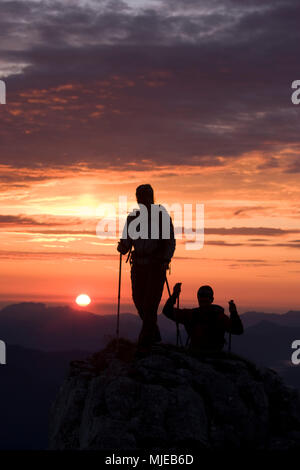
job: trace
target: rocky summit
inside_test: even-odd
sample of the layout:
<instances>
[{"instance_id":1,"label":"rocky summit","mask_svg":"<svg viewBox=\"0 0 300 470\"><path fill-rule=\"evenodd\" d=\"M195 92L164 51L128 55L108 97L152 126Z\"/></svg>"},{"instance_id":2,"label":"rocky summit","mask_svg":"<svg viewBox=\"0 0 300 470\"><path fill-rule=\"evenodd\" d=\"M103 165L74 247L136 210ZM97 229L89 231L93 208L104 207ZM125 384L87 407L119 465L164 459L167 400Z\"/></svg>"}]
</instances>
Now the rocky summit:
<instances>
[{"instance_id":1,"label":"rocky summit","mask_svg":"<svg viewBox=\"0 0 300 470\"><path fill-rule=\"evenodd\" d=\"M50 423L50 449L117 450L168 450L187 449L191 450L241 448L266 449L292 449L300 445L300 401L299 392L286 386L275 372L269 369L261 369L249 361L238 356L226 353L197 357L180 348L164 344L156 346L150 355L143 358L134 358L135 345L125 340L120 340L118 354L113 341L105 349L89 357L84 361L75 361L71 363L70 373L63 384L52 408Z\"/></svg>"}]
</instances>

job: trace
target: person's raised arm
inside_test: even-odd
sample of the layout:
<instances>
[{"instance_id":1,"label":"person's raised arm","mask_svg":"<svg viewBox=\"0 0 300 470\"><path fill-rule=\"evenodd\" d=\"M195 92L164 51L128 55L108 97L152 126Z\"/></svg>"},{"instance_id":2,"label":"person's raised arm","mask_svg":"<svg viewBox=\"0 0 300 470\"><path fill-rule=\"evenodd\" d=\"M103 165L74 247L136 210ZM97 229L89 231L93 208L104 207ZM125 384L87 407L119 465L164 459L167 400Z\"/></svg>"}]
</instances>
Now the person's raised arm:
<instances>
[{"instance_id":1,"label":"person's raised arm","mask_svg":"<svg viewBox=\"0 0 300 470\"><path fill-rule=\"evenodd\" d=\"M233 300L232 299L229 303L230 321L230 329L232 334L239 335L243 334L244 330L242 322L238 313L237 310L236 306Z\"/></svg>"},{"instance_id":2,"label":"person's raised arm","mask_svg":"<svg viewBox=\"0 0 300 470\"><path fill-rule=\"evenodd\" d=\"M236 335L240 335L243 334L244 330L242 322L237 311L237 309L235 304L232 299L229 303L229 307L230 317L229 317L224 313L224 309L222 309L223 312L220 317L220 321L222 322L223 327L225 331Z\"/></svg>"},{"instance_id":3,"label":"person's raised arm","mask_svg":"<svg viewBox=\"0 0 300 470\"><path fill-rule=\"evenodd\" d=\"M173 293L172 294L167 301L163 309L162 313L168 318L179 323L183 323L184 324L189 318L189 312L191 312L187 309L184 309L174 308L174 304L176 303L178 297L179 297L181 290L181 283L176 283L173 289Z\"/></svg>"}]
</instances>

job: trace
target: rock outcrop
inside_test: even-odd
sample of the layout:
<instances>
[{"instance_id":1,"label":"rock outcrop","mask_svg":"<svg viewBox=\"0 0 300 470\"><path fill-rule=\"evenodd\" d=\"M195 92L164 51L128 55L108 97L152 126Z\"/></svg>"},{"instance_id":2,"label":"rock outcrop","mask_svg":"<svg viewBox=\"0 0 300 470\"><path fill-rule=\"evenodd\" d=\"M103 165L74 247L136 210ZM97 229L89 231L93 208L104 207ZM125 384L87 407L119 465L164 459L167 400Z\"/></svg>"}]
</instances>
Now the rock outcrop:
<instances>
[{"instance_id":1,"label":"rock outcrop","mask_svg":"<svg viewBox=\"0 0 300 470\"><path fill-rule=\"evenodd\" d=\"M134 345L123 340L116 355L113 342L104 350L83 361L72 362L70 373L62 387L53 406L50 424L50 449L121 450L155 449L166 450L183 448L194 450L204 449L247 448L290 449L300 444L300 400L298 391L286 387L279 376L271 370L258 368L250 362L237 356L224 353L214 356L198 358L170 345L156 346L150 356L140 359L134 359Z\"/></svg>"}]
</instances>

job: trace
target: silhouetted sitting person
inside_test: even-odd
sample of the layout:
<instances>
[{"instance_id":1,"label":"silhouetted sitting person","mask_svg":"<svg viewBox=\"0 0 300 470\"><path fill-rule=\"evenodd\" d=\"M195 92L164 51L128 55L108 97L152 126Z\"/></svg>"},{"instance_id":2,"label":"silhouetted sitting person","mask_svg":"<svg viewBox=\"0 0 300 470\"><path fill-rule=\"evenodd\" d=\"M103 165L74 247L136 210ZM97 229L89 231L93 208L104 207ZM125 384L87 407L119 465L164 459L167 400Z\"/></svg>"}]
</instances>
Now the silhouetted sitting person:
<instances>
[{"instance_id":1,"label":"silhouetted sitting person","mask_svg":"<svg viewBox=\"0 0 300 470\"><path fill-rule=\"evenodd\" d=\"M225 343L225 332L231 332L231 334L239 335L243 333L243 326L235 305L233 301L229 302L230 319L224 312L224 308L218 305L213 304L214 296L213 289L209 286L204 286L200 287L197 293L199 308L185 309L174 308L174 305L181 291L181 283L178 283L174 286L173 293L167 301L163 309L163 314L170 319L185 326L186 331L190 338L190 350L194 352L216 352L221 351Z\"/></svg>"}]
</instances>

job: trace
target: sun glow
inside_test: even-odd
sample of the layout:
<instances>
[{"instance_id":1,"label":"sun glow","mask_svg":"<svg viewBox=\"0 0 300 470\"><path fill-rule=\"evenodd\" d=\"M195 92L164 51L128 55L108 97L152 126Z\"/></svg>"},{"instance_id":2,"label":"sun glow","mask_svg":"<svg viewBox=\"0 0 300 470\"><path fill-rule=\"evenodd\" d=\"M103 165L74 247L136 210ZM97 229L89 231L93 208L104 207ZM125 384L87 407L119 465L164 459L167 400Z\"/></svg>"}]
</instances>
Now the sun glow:
<instances>
[{"instance_id":1,"label":"sun glow","mask_svg":"<svg viewBox=\"0 0 300 470\"><path fill-rule=\"evenodd\" d=\"M91 302L91 300L89 296L85 294L81 294L77 296L76 301L77 305L84 307L90 304Z\"/></svg>"}]
</instances>

